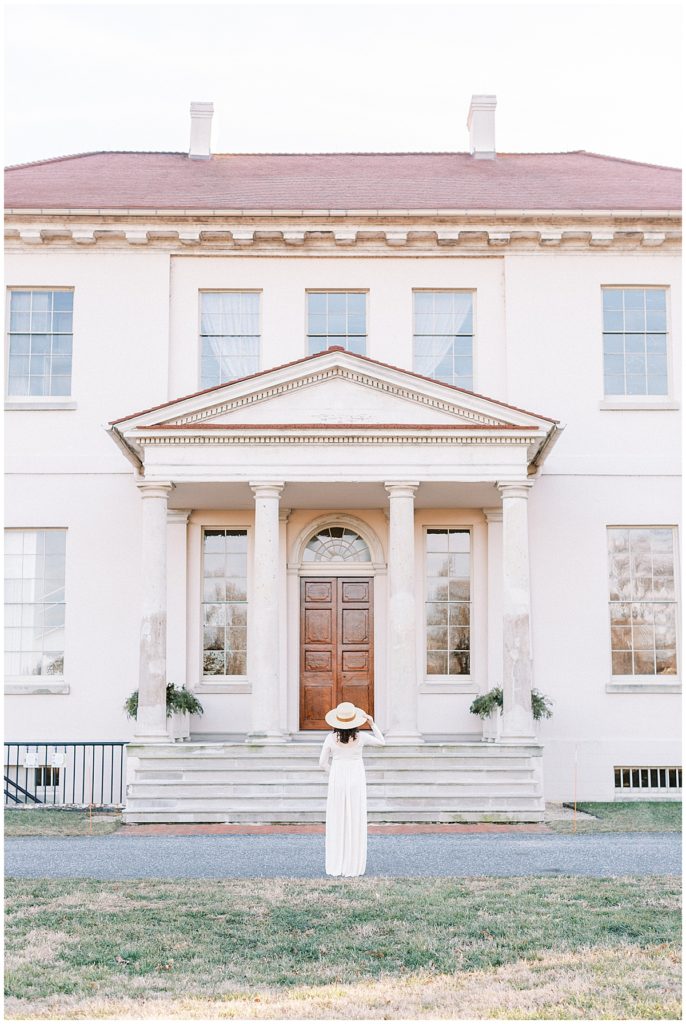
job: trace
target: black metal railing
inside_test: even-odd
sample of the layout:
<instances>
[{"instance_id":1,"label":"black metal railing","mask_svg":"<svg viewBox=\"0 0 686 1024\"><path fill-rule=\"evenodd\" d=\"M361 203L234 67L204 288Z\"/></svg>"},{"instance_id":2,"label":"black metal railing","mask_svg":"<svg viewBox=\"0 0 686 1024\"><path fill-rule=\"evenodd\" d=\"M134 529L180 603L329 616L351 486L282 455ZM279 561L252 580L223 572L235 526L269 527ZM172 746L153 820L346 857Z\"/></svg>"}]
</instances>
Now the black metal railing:
<instances>
[{"instance_id":1,"label":"black metal railing","mask_svg":"<svg viewBox=\"0 0 686 1024\"><path fill-rule=\"evenodd\" d=\"M124 804L126 741L110 742L5 742L4 747L4 786L5 806L16 806L21 804L82 807L116 807Z\"/></svg>"}]
</instances>

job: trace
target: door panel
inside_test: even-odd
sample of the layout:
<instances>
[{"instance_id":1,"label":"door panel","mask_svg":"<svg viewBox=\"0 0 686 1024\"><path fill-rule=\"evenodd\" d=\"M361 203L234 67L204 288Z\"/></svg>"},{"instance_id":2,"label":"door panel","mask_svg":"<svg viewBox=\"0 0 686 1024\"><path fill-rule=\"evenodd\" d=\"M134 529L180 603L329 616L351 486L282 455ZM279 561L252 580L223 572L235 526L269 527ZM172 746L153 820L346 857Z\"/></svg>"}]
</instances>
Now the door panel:
<instances>
[{"instance_id":1,"label":"door panel","mask_svg":"<svg viewBox=\"0 0 686 1024\"><path fill-rule=\"evenodd\" d=\"M373 636L372 579L301 579L301 673L300 728L305 729L327 729L323 714L342 701L350 701L373 715Z\"/></svg>"}]
</instances>

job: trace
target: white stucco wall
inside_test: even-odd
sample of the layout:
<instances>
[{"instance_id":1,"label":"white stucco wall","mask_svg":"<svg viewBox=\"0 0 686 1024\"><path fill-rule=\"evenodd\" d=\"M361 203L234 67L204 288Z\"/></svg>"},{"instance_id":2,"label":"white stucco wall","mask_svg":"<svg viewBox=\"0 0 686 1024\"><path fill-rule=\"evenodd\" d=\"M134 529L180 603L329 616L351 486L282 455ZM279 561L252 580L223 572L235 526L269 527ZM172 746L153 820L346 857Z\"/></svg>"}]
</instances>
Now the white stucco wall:
<instances>
[{"instance_id":1,"label":"white stucco wall","mask_svg":"<svg viewBox=\"0 0 686 1024\"><path fill-rule=\"evenodd\" d=\"M546 794L550 800L571 798L576 750L579 797L611 800L613 764L680 764L678 693L609 693L606 526L614 524L678 524L678 408L613 411L602 407L601 285L667 285L673 382L679 380L679 262L677 256L642 250L621 252L512 251L487 257L375 258L216 256L173 255L161 249L95 248L16 249L6 259L9 286L74 287L73 411L11 411L7 417L7 527L61 526L67 529L67 695L10 695L5 700L8 739L122 739L132 735L120 705L137 684L140 595L140 502L130 465L101 428L105 422L199 388L198 289L259 289L262 293L262 367L288 362L306 354L305 290L309 288L368 289L368 355L385 362L412 367L412 288L467 288L475 290L475 391L563 420L565 428L530 496L530 534L535 685L554 699L554 718L540 727L545 753ZM471 523L475 531L475 678L471 693L420 692L420 728L430 733L478 733L479 724L466 711L476 689L488 687L486 523L479 509L447 508L417 510L417 576L421 580L420 539L425 524ZM197 682L199 536L202 523L253 522L244 494L236 511L200 508L191 515L187 557L188 595L175 595L176 622L187 609L187 682ZM208 734L248 730L250 693L202 693L207 712L197 727ZM294 620L290 609L290 652L283 644L283 715L291 723L296 682ZM309 519L326 511L312 498L307 509L293 509L286 529L287 545ZM383 636L377 649L377 692L382 726L388 683L384 676ZM387 544L385 512L352 505ZM385 581L378 577L377 629L385 616ZM284 554L283 595L289 594Z\"/></svg>"}]
</instances>

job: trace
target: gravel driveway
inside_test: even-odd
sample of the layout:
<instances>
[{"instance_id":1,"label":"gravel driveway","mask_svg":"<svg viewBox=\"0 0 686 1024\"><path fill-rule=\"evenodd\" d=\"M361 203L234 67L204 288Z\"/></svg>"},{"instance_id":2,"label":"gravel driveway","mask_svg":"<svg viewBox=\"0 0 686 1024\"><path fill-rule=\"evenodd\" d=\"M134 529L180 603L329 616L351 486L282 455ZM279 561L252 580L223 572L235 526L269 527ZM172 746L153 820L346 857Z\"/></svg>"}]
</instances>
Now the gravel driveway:
<instances>
[{"instance_id":1,"label":"gravel driveway","mask_svg":"<svg viewBox=\"0 0 686 1024\"><path fill-rule=\"evenodd\" d=\"M132 836L112 835L99 837L15 838L5 840L5 875L30 878L92 878L99 879L267 877L324 877L324 835ZM486 876L575 875L606 877L643 874L681 874L681 836L677 833L609 833L582 835L460 835L442 834L369 836L367 876L405 877L412 876Z\"/></svg>"}]
</instances>

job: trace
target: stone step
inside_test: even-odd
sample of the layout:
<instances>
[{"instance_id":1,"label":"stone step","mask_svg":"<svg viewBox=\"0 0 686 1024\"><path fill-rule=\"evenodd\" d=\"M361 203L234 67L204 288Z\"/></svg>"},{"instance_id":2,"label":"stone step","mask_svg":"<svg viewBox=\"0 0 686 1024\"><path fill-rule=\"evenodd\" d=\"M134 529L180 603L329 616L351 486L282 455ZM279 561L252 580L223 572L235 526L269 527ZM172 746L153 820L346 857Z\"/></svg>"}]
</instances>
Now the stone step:
<instances>
[{"instance_id":1,"label":"stone step","mask_svg":"<svg viewBox=\"0 0 686 1024\"><path fill-rule=\"evenodd\" d=\"M318 757L297 758L276 758L260 760L239 757L229 758L225 757L203 758L191 757L183 758L151 758L146 756L138 758L138 770L151 772L160 771L218 771L241 770L249 771L268 770L320 770L318 764ZM375 770L414 770L425 771L433 769L444 771L475 770L503 770L530 766L533 759L529 757L492 758L484 756L478 758L454 756L449 758L417 757L406 756L390 758L381 757L365 758L365 766L368 772Z\"/></svg>"},{"instance_id":2,"label":"stone step","mask_svg":"<svg viewBox=\"0 0 686 1024\"><path fill-rule=\"evenodd\" d=\"M209 786L192 782L137 782L130 787L129 799L158 798L168 798L171 793L175 799L216 799L240 797L254 797L265 800L291 799L315 797L326 800L327 788L325 783L283 785L279 783L258 784L254 783L218 784ZM428 785L424 783L409 784L393 782L368 783L367 792L369 800L385 798L394 799L422 797L434 803L439 800L462 796L496 795L503 789L512 793L530 793L534 785L532 780L524 779L515 781L510 780L495 788L489 780L478 782L439 782Z\"/></svg>"},{"instance_id":3,"label":"stone step","mask_svg":"<svg viewBox=\"0 0 686 1024\"><path fill-rule=\"evenodd\" d=\"M147 810L143 811L124 811L124 819L126 824L147 823L182 823L295 824L324 823L324 816L319 812L308 811L292 812L274 812L267 818L257 816L252 812L233 812L229 815L222 812L164 811ZM368 812L368 821L376 823L471 823L478 822L501 823L523 823L542 822L544 818L544 807L542 806L524 811L490 811L486 813L479 811L429 811L425 812L415 811L409 816L403 812Z\"/></svg>"},{"instance_id":4,"label":"stone step","mask_svg":"<svg viewBox=\"0 0 686 1024\"><path fill-rule=\"evenodd\" d=\"M139 746L133 742L128 747L129 754L154 759L169 757L176 758L236 757L245 758L264 758L269 759L283 757L295 759L318 756L321 749L321 744L294 743L253 746L244 743L232 744L201 744L184 742L180 743ZM472 756L494 758L504 757L539 756L543 748L537 745L512 745L478 742L472 743L387 745L383 747L371 747L365 750L364 758L392 758L409 756L430 757Z\"/></svg>"},{"instance_id":5,"label":"stone step","mask_svg":"<svg viewBox=\"0 0 686 1024\"><path fill-rule=\"evenodd\" d=\"M289 811L295 812L310 810L325 814L326 800L319 797L276 797L266 800L255 795L216 797L195 796L186 800L181 797L171 797L167 798L130 795L127 800L127 811L132 812L148 810L163 811L221 812L230 815L236 811L251 812L259 816L268 815L270 821L272 814ZM425 797L369 797L367 811L384 813L394 811L409 813L416 811L455 811L526 810L540 794L531 792L527 794L506 792L498 794L463 795L432 800Z\"/></svg>"},{"instance_id":6,"label":"stone step","mask_svg":"<svg viewBox=\"0 0 686 1024\"><path fill-rule=\"evenodd\" d=\"M139 770L136 775L136 782L183 783L192 783L205 785L250 783L262 785L277 784L316 784L327 785L327 777L320 768L291 768L275 771L269 768L256 767L251 769L197 770L169 770L159 771ZM534 777L533 769L526 766L502 768L495 766L447 770L443 768L425 769L367 768L365 773L368 786L382 782L396 783L400 785L422 784L426 786L444 782L483 782L494 785L510 780L530 779Z\"/></svg>"}]
</instances>

